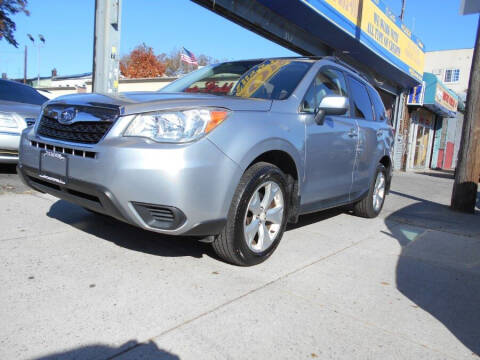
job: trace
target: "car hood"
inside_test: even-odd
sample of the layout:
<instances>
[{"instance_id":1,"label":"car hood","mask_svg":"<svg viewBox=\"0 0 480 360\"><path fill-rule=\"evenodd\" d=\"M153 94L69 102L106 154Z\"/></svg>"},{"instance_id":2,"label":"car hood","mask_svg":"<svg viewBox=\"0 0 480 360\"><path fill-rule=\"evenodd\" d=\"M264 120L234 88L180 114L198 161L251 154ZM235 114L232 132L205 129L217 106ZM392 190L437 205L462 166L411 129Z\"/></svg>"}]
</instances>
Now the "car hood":
<instances>
[{"instance_id":1,"label":"car hood","mask_svg":"<svg viewBox=\"0 0 480 360\"><path fill-rule=\"evenodd\" d=\"M77 94L61 96L50 101L48 104L81 105L85 106L106 107L110 108L114 107L118 108L121 115L126 115L130 114L176 108L188 108L200 106L224 107L236 111L269 111L272 104L272 100L258 99L249 99L237 97L221 96L206 94L178 93L144 92L125 92L115 96L94 93L88 94Z\"/></svg>"},{"instance_id":2,"label":"car hood","mask_svg":"<svg viewBox=\"0 0 480 360\"><path fill-rule=\"evenodd\" d=\"M13 112L19 115L24 118L36 118L39 114L41 109L40 105L6 101L0 101L0 112Z\"/></svg>"}]
</instances>

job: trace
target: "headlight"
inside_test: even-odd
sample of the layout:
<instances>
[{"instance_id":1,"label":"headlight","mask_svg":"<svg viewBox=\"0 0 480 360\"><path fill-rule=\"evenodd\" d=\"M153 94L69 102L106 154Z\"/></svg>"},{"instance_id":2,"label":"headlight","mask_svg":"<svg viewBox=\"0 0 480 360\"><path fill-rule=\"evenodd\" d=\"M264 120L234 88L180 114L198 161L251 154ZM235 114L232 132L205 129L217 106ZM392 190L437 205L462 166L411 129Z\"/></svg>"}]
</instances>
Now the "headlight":
<instances>
[{"instance_id":1,"label":"headlight","mask_svg":"<svg viewBox=\"0 0 480 360\"><path fill-rule=\"evenodd\" d=\"M5 130L3 131L12 132L12 131L19 132L19 129L20 130L18 122L13 113L0 112L0 131Z\"/></svg>"},{"instance_id":2,"label":"headlight","mask_svg":"<svg viewBox=\"0 0 480 360\"><path fill-rule=\"evenodd\" d=\"M149 138L158 142L166 142L183 143L195 140L210 132L227 118L230 112L229 110L221 108L198 108L193 109L174 111L164 111L140 114L136 116L125 131L124 136L143 137Z\"/></svg>"}]
</instances>

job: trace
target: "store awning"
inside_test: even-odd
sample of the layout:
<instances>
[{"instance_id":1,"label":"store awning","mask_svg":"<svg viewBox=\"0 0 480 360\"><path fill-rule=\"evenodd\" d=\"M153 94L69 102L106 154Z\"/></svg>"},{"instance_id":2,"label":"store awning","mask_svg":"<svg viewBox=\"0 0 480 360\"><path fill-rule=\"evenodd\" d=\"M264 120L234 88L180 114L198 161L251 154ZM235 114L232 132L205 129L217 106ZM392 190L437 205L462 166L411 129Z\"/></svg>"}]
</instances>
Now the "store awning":
<instances>
[{"instance_id":1,"label":"store awning","mask_svg":"<svg viewBox=\"0 0 480 360\"><path fill-rule=\"evenodd\" d=\"M432 73L424 73L423 78L423 83L411 89L407 101L407 105L422 106L443 117L455 117L458 108L459 98L453 91L449 89Z\"/></svg>"},{"instance_id":2,"label":"store awning","mask_svg":"<svg viewBox=\"0 0 480 360\"><path fill-rule=\"evenodd\" d=\"M297 1L285 0L257 0L261 3L302 28L332 48L338 53L347 55L359 62L373 69L384 77L405 88L409 88L421 82L424 65L424 46L381 0L346 1L328 0L301 0Z\"/></svg>"},{"instance_id":3,"label":"store awning","mask_svg":"<svg viewBox=\"0 0 480 360\"><path fill-rule=\"evenodd\" d=\"M192 0L211 10L237 23L303 55L330 55L334 54L348 62L358 63L368 70L374 72L379 82L387 80L401 88L408 89L421 83L424 64L424 44L379 0L360 0L349 1L325 0Z\"/></svg>"}]
</instances>

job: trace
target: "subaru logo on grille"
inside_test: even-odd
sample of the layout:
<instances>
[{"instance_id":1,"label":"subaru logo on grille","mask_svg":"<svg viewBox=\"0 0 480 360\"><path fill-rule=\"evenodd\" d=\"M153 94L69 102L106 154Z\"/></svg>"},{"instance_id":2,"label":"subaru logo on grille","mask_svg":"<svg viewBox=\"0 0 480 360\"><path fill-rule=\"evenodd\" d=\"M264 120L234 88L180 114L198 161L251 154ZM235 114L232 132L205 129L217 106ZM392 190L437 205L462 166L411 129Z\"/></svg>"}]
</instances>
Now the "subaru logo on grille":
<instances>
[{"instance_id":1,"label":"subaru logo on grille","mask_svg":"<svg viewBox=\"0 0 480 360\"><path fill-rule=\"evenodd\" d=\"M77 112L76 109L72 108L67 108L63 110L58 115L57 119L59 123L64 124L68 124L72 123L75 118Z\"/></svg>"}]
</instances>

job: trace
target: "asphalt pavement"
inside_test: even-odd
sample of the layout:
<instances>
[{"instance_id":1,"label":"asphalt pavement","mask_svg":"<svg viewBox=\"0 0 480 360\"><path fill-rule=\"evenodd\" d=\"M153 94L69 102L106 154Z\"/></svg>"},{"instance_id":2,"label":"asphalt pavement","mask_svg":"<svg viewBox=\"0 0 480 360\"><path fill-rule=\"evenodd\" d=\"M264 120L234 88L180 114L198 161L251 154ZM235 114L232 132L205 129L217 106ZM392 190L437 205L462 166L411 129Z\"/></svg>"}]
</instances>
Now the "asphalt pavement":
<instances>
[{"instance_id":1,"label":"asphalt pavement","mask_svg":"<svg viewBox=\"0 0 480 360\"><path fill-rule=\"evenodd\" d=\"M478 359L480 353L480 212L470 215L453 212L448 207L453 181L449 173L429 172L423 174L397 173L381 216L371 220L354 217L345 209L327 211L301 217L299 225L290 226L276 252L266 263L250 268L235 267L219 261L208 245L185 238L168 237L140 230L107 217L93 214L77 206L28 189L18 180L13 167L0 167L0 359L363 359Z\"/></svg>"}]
</instances>

